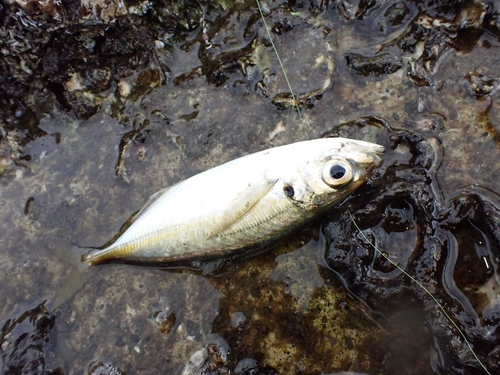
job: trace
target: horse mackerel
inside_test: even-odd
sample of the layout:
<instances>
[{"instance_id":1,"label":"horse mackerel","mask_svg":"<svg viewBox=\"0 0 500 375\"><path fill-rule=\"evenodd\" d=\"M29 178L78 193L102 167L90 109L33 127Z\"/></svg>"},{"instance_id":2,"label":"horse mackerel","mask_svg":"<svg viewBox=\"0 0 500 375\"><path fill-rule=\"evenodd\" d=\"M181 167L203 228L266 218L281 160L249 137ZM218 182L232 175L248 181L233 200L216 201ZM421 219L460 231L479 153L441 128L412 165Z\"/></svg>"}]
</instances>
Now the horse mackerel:
<instances>
[{"instance_id":1,"label":"horse mackerel","mask_svg":"<svg viewBox=\"0 0 500 375\"><path fill-rule=\"evenodd\" d=\"M102 250L92 250L82 257L82 261L92 265L114 261L132 263L156 264L203 257L224 256L279 237L306 222L343 199L369 178L374 168L382 162L379 156L384 150L383 146L367 142L341 138L322 138L273 148L245 156L201 173L154 194L146 205L134 218L129 228L122 233L114 243Z\"/></svg>"}]
</instances>

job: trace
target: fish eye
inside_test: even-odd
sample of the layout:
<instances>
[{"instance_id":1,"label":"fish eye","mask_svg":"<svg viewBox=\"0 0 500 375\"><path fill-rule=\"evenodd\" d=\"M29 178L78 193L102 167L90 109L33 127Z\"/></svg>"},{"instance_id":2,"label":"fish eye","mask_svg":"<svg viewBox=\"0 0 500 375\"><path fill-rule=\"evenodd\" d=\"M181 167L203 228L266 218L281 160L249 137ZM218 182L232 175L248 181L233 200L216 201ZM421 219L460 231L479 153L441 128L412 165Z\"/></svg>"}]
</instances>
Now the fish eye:
<instances>
[{"instance_id":1,"label":"fish eye","mask_svg":"<svg viewBox=\"0 0 500 375\"><path fill-rule=\"evenodd\" d=\"M285 196L290 198L294 196L295 192L294 191L293 186L289 185L285 185L283 189L284 191Z\"/></svg>"},{"instance_id":2,"label":"fish eye","mask_svg":"<svg viewBox=\"0 0 500 375\"><path fill-rule=\"evenodd\" d=\"M332 159L334 160L329 160L324 164L321 176L323 181L328 185L332 187L339 186L343 185L351 181L353 176L353 170L351 164L344 160Z\"/></svg>"}]
</instances>

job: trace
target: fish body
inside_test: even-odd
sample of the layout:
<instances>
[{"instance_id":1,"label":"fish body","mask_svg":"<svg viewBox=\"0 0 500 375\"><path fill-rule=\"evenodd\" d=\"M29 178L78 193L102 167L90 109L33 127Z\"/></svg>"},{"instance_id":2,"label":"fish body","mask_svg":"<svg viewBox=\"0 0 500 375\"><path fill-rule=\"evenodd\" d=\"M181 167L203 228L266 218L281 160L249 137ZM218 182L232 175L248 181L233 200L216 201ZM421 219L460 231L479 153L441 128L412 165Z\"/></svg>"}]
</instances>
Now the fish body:
<instances>
[{"instance_id":1,"label":"fish body","mask_svg":"<svg viewBox=\"0 0 500 375\"><path fill-rule=\"evenodd\" d=\"M245 156L196 175L156 193L134 218L130 226L109 246L101 250L94 249L82 257L82 261L92 265L114 261L138 263L163 263L199 257L223 256L239 249L247 248L278 237L309 220L341 200L364 182L381 160L378 155L385 150L382 146L366 142L340 138L326 138L295 143L266 150Z\"/></svg>"}]
</instances>

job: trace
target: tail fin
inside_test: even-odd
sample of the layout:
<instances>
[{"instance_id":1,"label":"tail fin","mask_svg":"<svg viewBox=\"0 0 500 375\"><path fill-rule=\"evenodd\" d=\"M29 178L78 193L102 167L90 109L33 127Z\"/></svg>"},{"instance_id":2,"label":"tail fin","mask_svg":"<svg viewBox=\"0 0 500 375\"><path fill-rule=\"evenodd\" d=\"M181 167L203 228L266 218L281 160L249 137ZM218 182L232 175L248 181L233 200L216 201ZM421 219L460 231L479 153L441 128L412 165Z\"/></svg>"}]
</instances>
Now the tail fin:
<instances>
[{"instance_id":1,"label":"tail fin","mask_svg":"<svg viewBox=\"0 0 500 375\"><path fill-rule=\"evenodd\" d=\"M102 254L103 251L98 249L90 248L85 248L84 250L88 251L85 254L81 255L80 262L87 265L87 266L91 266L93 263L94 258L98 255L96 254Z\"/></svg>"},{"instance_id":2,"label":"tail fin","mask_svg":"<svg viewBox=\"0 0 500 375\"><path fill-rule=\"evenodd\" d=\"M72 267L72 271L69 278L66 281L54 295L52 300L47 301L46 306L50 312L56 310L73 296L90 278L94 274L95 270L88 262L84 262L82 252L94 251L94 249L82 248L73 245L68 251L69 256L67 258L70 262Z\"/></svg>"}]
</instances>

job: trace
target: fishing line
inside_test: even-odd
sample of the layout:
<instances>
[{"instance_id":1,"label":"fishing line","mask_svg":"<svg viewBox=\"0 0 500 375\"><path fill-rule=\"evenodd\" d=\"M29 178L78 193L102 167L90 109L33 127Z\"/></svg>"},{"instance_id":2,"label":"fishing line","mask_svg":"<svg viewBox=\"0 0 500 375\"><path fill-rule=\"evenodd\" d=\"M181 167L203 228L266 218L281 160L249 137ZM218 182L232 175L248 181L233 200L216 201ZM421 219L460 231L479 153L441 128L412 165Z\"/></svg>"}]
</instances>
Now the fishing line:
<instances>
[{"instance_id":1,"label":"fishing line","mask_svg":"<svg viewBox=\"0 0 500 375\"><path fill-rule=\"evenodd\" d=\"M359 232L362 236L370 245L376 252L382 256L405 275L413 282L417 285L426 293L431 297L443 313L461 335L473 356L488 375L492 375L491 374L476 354L473 349L465 334L453 320L444 308L433 294L421 283L415 278L408 273L386 255L374 245L360 228L355 221L354 218L349 210L347 211L354 225Z\"/></svg>"},{"instance_id":2,"label":"fishing line","mask_svg":"<svg viewBox=\"0 0 500 375\"><path fill-rule=\"evenodd\" d=\"M427 294L429 295L446 317L456 329L459 333L475 359L488 375L492 375L481 361L473 349L465 334L452 319L437 299L425 286L394 262L373 244L358 226L349 210L347 211L354 225L362 236L374 249L378 253L399 270L418 286ZM269 39L283 73L292 97L296 109L300 117L302 117L298 104L283 64L273 40L262 9L259 0L256 0L257 5Z\"/></svg>"},{"instance_id":3,"label":"fishing line","mask_svg":"<svg viewBox=\"0 0 500 375\"><path fill-rule=\"evenodd\" d=\"M279 55L276 47L274 43L268 26L263 13L259 0L256 0L257 5L267 33L269 39L273 49L277 57L280 66L283 73L292 97L293 102L296 109L299 115L299 117L302 117L297 101L292 88L281 59Z\"/></svg>"}]
</instances>

